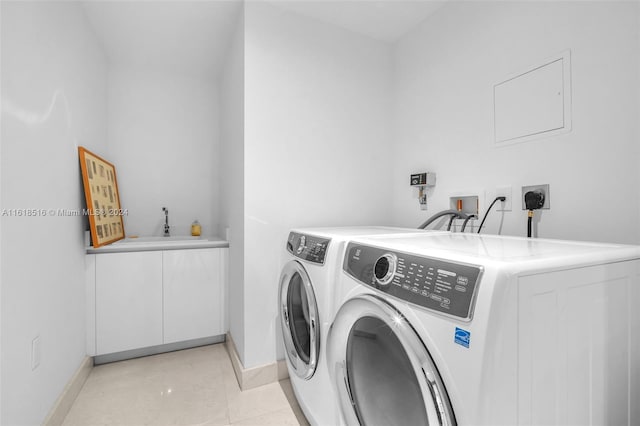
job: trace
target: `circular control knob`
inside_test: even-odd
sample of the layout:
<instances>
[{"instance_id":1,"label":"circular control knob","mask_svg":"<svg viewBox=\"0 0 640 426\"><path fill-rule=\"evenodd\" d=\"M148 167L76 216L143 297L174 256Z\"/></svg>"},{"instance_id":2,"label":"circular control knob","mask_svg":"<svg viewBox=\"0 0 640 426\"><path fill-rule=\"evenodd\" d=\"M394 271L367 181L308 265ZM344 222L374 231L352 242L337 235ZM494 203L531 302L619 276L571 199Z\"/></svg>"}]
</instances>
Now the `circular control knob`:
<instances>
[{"instance_id":1,"label":"circular control knob","mask_svg":"<svg viewBox=\"0 0 640 426\"><path fill-rule=\"evenodd\" d=\"M391 282L393 278L395 273L397 260L395 255L387 253L377 259L374 268L374 272L375 280L378 284L383 285L387 285Z\"/></svg>"},{"instance_id":2,"label":"circular control knob","mask_svg":"<svg viewBox=\"0 0 640 426\"><path fill-rule=\"evenodd\" d=\"M306 242L306 238L303 234L300 238L298 246L296 249L296 253L299 254L301 254L305 247Z\"/></svg>"}]
</instances>

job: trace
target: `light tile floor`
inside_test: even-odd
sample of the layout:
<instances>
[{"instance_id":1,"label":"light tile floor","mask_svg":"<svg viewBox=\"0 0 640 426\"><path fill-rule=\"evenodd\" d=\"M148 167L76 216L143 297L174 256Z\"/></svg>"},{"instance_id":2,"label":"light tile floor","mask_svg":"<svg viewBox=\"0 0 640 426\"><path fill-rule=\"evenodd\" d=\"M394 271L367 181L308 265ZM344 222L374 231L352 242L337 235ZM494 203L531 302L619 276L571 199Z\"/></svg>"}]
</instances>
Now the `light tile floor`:
<instances>
[{"instance_id":1,"label":"light tile floor","mask_svg":"<svg viewBox=\"0 0 640 426\"><path fill-rule=\"evenodd\" d=\"M200 425L204 426L225 425L309 425L297 404L289 379L245 391L239 389L224 343L97 366L91 372L62 426L117 425Z\"/></svg>"}]
</instances>

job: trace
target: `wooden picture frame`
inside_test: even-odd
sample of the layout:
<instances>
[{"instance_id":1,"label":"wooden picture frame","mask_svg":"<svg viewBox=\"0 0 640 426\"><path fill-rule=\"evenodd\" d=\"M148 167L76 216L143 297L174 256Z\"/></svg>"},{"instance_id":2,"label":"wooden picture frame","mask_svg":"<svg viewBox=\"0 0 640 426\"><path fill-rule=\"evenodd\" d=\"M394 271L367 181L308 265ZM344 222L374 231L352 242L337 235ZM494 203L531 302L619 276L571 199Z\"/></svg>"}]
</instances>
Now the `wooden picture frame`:
<instances>
[{"instance_id":1,"label":"wooden picture frame","mask_svg":"<svg viewBox=\"0 0 640 426\"><path fill-rule=\"evenodd\" d=\"M97 155L82 147L78 147L86 204L85 214L89 216L90 229L93 247L97 248L117 241L125 237L123 218L125 211L121 208L116 176L115 166Z\"/></svg>"}]
</instances>

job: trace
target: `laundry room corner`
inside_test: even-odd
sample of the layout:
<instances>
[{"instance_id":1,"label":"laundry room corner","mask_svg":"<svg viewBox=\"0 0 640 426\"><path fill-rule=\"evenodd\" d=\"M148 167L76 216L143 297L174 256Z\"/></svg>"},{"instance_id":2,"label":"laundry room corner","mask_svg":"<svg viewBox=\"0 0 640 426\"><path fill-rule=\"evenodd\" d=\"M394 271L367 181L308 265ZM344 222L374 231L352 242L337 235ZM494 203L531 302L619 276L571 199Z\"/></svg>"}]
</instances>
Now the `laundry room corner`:
<instances>
[{"instance_id":1,"label":"laundry room corner","mask_svg":"<svg viewBox=\"0 0 640 426\"><path fill-rule=\"evenodd\" d=\"M640 1L348 0L86 0L0 1L0 425L299 425L518 425L640 424L640 257Z\"/></svg>"}]
</instances>

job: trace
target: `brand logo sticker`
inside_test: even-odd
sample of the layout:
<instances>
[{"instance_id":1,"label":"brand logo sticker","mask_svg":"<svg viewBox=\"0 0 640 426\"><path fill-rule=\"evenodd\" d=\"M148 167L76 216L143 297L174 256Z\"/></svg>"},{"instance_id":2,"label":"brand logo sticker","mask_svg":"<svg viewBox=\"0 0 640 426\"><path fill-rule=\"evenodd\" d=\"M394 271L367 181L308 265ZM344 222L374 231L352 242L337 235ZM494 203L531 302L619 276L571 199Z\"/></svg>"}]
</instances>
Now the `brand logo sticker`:
<instances>
[{"instance_id":1,"label":"brand logo sticker","mask_svg":"<svg viewBox=\"0 0 640 426\"><path fill-rule=\"evenodd\" d=\"M470 332L460 328L456 327L455 331L454 340L455 343L465 347L469 348L470 343L470 339L471 333Z\"/></svg>"}]
</instances>

